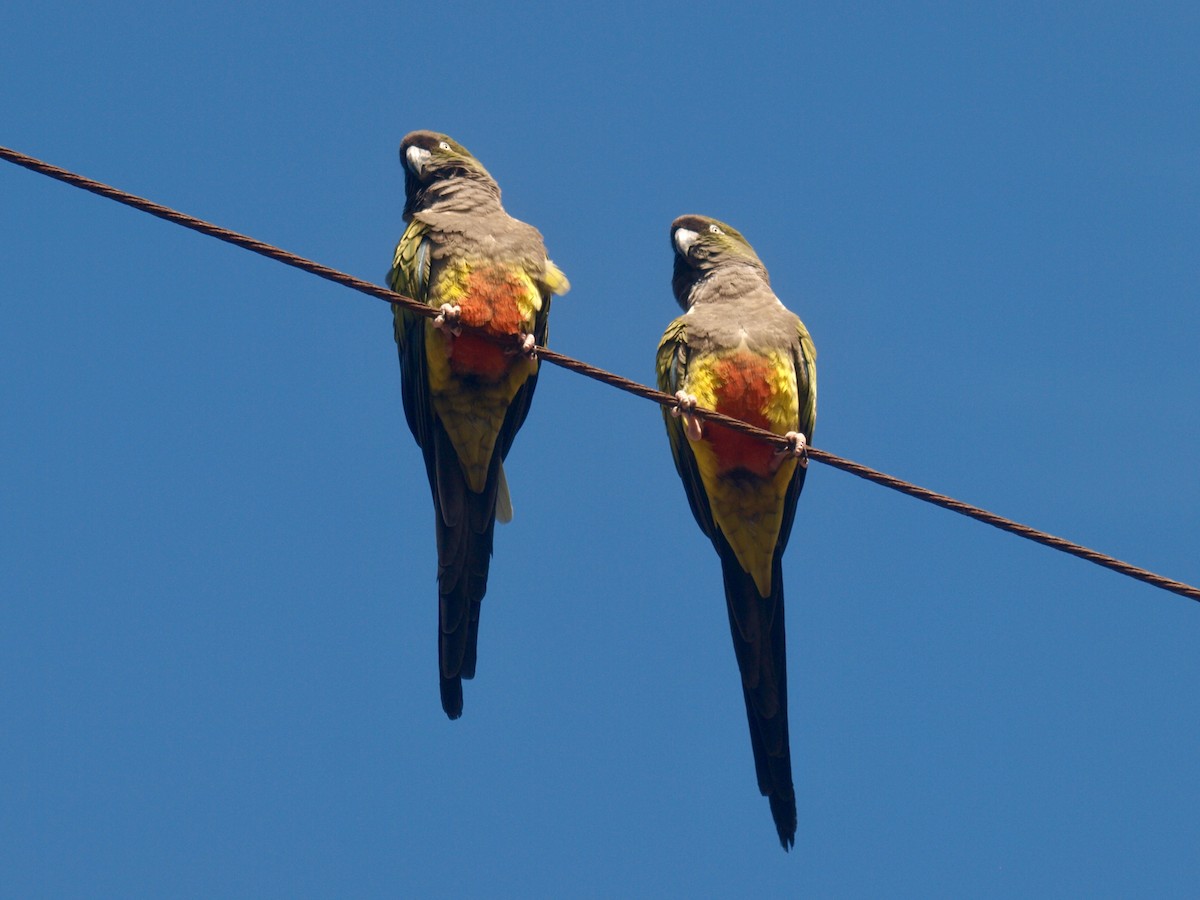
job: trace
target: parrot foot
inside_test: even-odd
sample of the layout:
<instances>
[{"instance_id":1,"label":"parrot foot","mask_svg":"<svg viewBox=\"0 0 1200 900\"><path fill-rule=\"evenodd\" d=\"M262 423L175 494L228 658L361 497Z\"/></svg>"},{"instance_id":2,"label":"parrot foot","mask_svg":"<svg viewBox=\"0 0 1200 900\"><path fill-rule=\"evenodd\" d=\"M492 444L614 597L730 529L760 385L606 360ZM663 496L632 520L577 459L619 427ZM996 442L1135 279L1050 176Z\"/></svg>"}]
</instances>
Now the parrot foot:
<instances>
[{"instance_id":1,"label":"parrot foot","mask_svg":"<svg viewBox=\"0 0 1200 900\"><path fill-rule=\"evenodd\" d=\"M780 455L796 458L800 467L807 468L808 462L808 447L806 438L801 432L789 431L784 436L788 443L786 447L782 448L778 451Z\"/></svg>"},{"instance_id":2,"label":"parrot foot","mask_svg":"<svg viewBox=\"0 0 1200 900\"><path fill-rule=\"evenodd\" d=\"M526 357L531 361L536 361L537 357L536 350L537 345L536 340L533 334L517 334L518 352Z\"/></svg>"},{"instance_id":3,"label":"parrot foot","mask_svg":"<svg viewBox=\"0 0 1200 900\"><path fill-rule=\"evenodd\" d=\"M461 307L453 304L446 303L441 305L439 315L433 319L433 326L454 336L458 336L461 332L460 322L461 318Z\"/></svg>"},{"instance_id":4,"label":"parrot foot","mask_svg":"<svg viewBox=\"0 0 1200 900\"><path fill-rule=\"evenodd\" d=\"M699 441L702 437L702 427L701 420L692 413L698 402L696 396L681 390L675 393L677 405L671 408L671 416L676 417L682 416L685 428L685 433L690 441Z\"/></svg>"}]
</instances>

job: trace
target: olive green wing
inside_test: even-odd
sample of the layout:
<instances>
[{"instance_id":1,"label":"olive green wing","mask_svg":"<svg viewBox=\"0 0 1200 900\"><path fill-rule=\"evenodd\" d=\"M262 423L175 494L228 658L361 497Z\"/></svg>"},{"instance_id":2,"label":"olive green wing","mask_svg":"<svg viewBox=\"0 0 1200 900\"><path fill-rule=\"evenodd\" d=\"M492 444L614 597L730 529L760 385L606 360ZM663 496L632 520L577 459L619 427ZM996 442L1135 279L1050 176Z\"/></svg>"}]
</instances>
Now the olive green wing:
<instances>
[{"instance_id":1,"label":"olive green wing","mask_svg":"<svg viewBox=\"0 0 1200 900\"><path fill-rule=\"evenodd\" d=\"M812 339L802 321L796 317L796 341L792 348L792 362L795 373L799 410L799 430L810 444L815 426L817 402L816 350ZM787 546L795 515L796 506L804 485L807 468L797 465L785 496L781 527L775 558L780 558Z\"/></svg>"},{"instance_id":2,"label":"olive green wing","mask_svg":"<svg viewBox=\"0 0 1200 900\"><path fill-rule=\"evenodd\" d=\"M419 445L425 450L431 446L431 428L433 419L425 354L425 318L400 305L393 307L395 338L398 348L402 373L402 399L408 425ZM427 226L414 218L398 242L387 281L392 290L422 303L427 303L430 285L430 243Z\"/></svg>"},{"instance_id":3,"label":"olive green wing","mask_svg":"<svg viewBox=\"0 0 1200 900\"><path fill-rule=\"evenodd\" d=\"M703 533L711 539L716 532L710 505L695 458L686 436L682 416L673 415L671 408L663 407L662 412L676 469L683 483L692 513ZM685 384L689 355L685 318L680 316L669 325L658 346L656 357L657 386L662 392L674 395Z\"/></svg>"}]
</instances>

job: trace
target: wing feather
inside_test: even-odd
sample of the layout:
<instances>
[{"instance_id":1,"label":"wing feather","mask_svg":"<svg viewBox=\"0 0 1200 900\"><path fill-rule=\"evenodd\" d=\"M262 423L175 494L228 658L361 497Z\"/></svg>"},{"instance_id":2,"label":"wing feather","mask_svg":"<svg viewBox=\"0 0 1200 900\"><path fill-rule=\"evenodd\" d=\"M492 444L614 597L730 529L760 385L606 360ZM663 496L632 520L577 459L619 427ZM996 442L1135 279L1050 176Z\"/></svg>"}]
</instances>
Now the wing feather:
<instances>
[{"instance_id":1,"label":"wing feather","mask_svg":"<svg viewBox=\"0 0 1200 900\"><path fill-rule=\"evenodd\" d=\"M799 412L799 429L808 442L812 442L815 425L817 402L816 350L813 342L803 323L797 318L797 341L792 350L792 362L796 377ZM805 482L807 468L797 465L785 495L783 513L778 543L775 552L775 559L780 560L788 543L794 520L797 503Z\"/></svg>"},{"instance_id":2,"label":"wing feather","mask_svg":"<svg viewBox=\"0 0 1200 900\"><path fill-rule=\"evenodd\" d=\"M716 532L712 512L696 461L685 433L682 418L672 415L669 408L663 407L662 412L676 469L683 483L693 516L703 533L711 539ZM656 358L657 386L664 393L675 394L686 380L688 353L686 322L681 316L669 325L658 347Z\"/></svg>"},{"instance_id":3,"label":"wing feather","mask_svg":"<svg viewBox=\"0 0 1200 900\"><path fill-rule=\"evenodd\" d=\"M395 337L398 347L402 372L402 397L407 423L417 442L424 449L431 448L431 424L433 419L425 358L425 319L398 305L393 307ZM413 219L398 243L388 278L390 288L423 304L428 302L429 280L429 242L426 225ZM429 468L431 460L427 451L426 462Z\"/></svg>"}]
</instances>

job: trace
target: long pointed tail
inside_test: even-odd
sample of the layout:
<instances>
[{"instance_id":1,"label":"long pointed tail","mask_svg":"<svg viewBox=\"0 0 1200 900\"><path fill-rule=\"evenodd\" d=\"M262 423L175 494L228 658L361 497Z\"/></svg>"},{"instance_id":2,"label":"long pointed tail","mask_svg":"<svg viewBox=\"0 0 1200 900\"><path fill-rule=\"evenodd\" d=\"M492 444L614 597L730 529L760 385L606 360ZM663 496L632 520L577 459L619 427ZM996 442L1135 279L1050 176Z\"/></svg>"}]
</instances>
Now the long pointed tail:
<instances>
[{"instance_id":1,"label":"long pointed tail","mask_svg":"<svg viewBox=\"0 0 1200 900\"><path fill-rule=\"evenodd\" d=\"M782 568L778 554L773 564L771 597L761 598L751 576L743 570L729 546L719 536L719 545L731 632L740 672L759 789L768 799L781 845L787 850L793 846L797 824L797 814L792 775L787 708L786 644Z\"/></svg>"},{"instance_id":2,"label":"long pointed tail","mask_svg":"<svg viewBox=\"0 0 1200 900\"><path fill-rule=\"evenodd\" d=\"M450 719L460 718L463 708L462 680L475 676L480 609L486 589L493 544L500 456L496 453L484 492L476 493L470 490L448 437L438 422L435 432L436 479L433 485L437 525L439 612L438 650L441 698L444 710Z\"/></svg>"}]
</instances>

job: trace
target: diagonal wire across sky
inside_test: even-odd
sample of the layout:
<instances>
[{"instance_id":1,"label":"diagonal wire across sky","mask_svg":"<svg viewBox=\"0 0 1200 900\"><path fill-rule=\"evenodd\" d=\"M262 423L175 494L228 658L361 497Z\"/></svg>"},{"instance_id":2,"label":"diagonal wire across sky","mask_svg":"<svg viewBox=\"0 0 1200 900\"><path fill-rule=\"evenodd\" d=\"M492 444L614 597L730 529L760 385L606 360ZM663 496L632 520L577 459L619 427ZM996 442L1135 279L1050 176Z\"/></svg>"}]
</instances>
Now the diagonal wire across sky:
<instances>
[{"instance_id":1,"label":"diagonal wire across sky","mask_svg":"<svg viewBox=\"0 0 1200 900\"><path fill-rule=\"evenodd\" d=\"M218 239L395 305L401 305L430 319L438 315L438 310L405 296L237 232L232 231L45 162L0 145L0 157L19 166ZM1075 556L1166 591L1200 601L1200 588L1166 577L1092 549L1017 522L975 506L878 471L825 450L808 447L809 458L915 498L993 526L1017 536ZM545 347L534 348L538 358L669 408L678 404L675 397ZM786 438L710 409L696 408L693 414L741 433L785 448ZM494 341L494 336L462 323L462 328Z\"/></svg>"}]
</instances>

